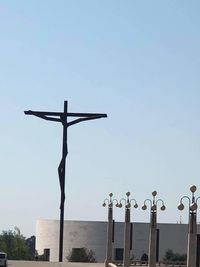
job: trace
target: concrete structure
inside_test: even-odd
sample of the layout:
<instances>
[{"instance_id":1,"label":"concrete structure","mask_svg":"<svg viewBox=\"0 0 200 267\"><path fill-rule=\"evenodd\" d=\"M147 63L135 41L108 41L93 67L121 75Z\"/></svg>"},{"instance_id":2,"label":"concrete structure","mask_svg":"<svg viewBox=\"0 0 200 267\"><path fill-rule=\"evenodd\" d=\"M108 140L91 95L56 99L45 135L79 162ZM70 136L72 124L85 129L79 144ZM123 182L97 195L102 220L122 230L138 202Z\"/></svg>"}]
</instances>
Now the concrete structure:
<instances>
[{"instance_id":1,"label":"concrete structure","mask_svg":"<svg viewBox=\"0 0 200 267\"><path fill-rule=\"evenodd\" d=\"M84 247L91 249L95 252L96 260L100 262L104 262L106 257L107 224L107 222L82 221L65 221L64 226L64 249L63 253L64 261L72 248L79 248ZM175 252L182 254L187 253L188 224L161 224L157 223L157 256L156 254L157 260L162 260L167 249L171 249ZM36 249L40 255L44 253L44 249L49 250L50 254L50 261L58 261L59 235L59 220L38 220L36 228ZM130 256L134 255L135 259L140 260L144 253L148 254L149 234L149 223L133 223L132 248ZM124 223L120 222L116 222L114 229L113 258L115 260L119 260L123 254L124 226ZM197 233L200 233L200 227L198 224L197 229ZM196 248L200 249L200 243ZM200 237L196 239L200 242Z\"/></svg>"},{"instance_id":2,"label":"concrete structure","mask_svg":"<svg viewBox=\"0 0 200 267\"><path fill-rule=\"evenodd\" d=\"M66 263L62 263L56 262L58 263L52 262L47 262L29 261L25 261L13 260L9 260L8 262L8 266L11 267L88 267L88 263L70 263L64 262ZM104 264L102 263L90 263L89 267L104 267Z\"/></svg>"}]
</instances>

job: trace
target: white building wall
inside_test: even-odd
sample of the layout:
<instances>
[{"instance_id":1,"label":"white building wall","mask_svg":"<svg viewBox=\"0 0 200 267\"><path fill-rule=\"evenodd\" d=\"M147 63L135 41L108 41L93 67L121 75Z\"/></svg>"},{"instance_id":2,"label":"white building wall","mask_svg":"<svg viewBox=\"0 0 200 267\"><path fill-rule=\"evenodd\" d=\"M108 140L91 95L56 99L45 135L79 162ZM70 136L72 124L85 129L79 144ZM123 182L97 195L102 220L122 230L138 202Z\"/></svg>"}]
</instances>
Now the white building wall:
<instances>
[{"instance_id":1,"label":"white building wall","mask_svg":"<svg viewBox=\"0 0 200 267\"><path fill-rule=\"evenodd\" d=\"M149 224L147 223L133 223L133 243L132 248L131 255L133 254L134 255L136 259L140 260L142 255L145 253L148 254L148 250L149 232Z\"/></svg>"},{"instance_id":2,"label":"white building wall","mask_svg":"<svg viewBox=\"0 0 200 267\"><path fill-rule=\"evenodd\" d=\"M45 248L49 248L50 250L50 261L58 261L59 235L59 221L57 220L38 220L36 224L36 249L39 255L42 255L44 251Z\"/></svg>"},{"instance_id":3,"label":"white building wall","mask_svg":"<svg viewBox=\"0 0 200 267\"><path fill-rule=\"evenodd\" d=\"M148 240L149 228L149 224L145 223L133 223L132 245L132 249L130 253L130 257L134 255L135 259L140 259L142 254L145 253L149 254L148 253ZM115 258L115 248L123 248L124 242L124 223L120 222L116 222L118 223L115 223L115 235L113 247L113 255Z\"/></svg>"},{"instance_id":4,"label":"white building wall","mask_svg":"<svg viewBox=\"0 0 200 267\"><path fill-rule=\"evenodd\" d=\"M88 249L92 249L95 253L95 254L97 261L102 261L102 259L105 259L105 249L107 230L107 225L105 222L79 221L67 221L66 223L65 221L64 248L64 252L63 252L65 259L69 252L72 248L79 248L84 247Z\"/></svg>"},{"instance_id":5,"label":"white building wall","mask_svg":"<svg viewBox=\"0 0 200 267\"><path fill-rule=\"evenodd\" d=\"M175 252L180 254L184 254L187 253L187 241L188 225L184 224L158 224L158 228L160 229L160 250L159 252L161 260L164 256L166 250L171 249Z\"/></svg>"},{"instance_id":6,"label":"white building wall","mask_svg":"<svg viewBox=\"0 0 200 267\"><path fill-rule=\"evenodd\" d=\"M63 255L65 260L71 249L84 247L91 249L95 252L96 260L102 262L105 260L106 252L107 222L83 221L65 221L64 226L64 246ZM159 234L159 258L161 261L167 249L171 249L175 252L180 253L186 253L187 249L187 237L188 225L184 224L158 224ZM43 254L44 249L50 248L50 261L58 261L59 235L59 220L38 220L36 226L36 249L39 254ZM136 259L140 259L143 253L148 253L149 225L148 223L133 223L133 247L130 256L134 255ZM124 226L123 222L117 222L115 225L115 237L113 247L113 258L115 255L115 248L123 248ZM198 231L200 230L198 224Z\"/></svg>"},{"instance_id":7,"label":"white building wall","mask_svg":"<svg viewBox=\"0 0 200 267\"><path fill-rule=\"evenodd\" d=\"M105 255L106 247L105 249L107 230L107 226L106 222L101 222L79 221L65 221L64 224L63 260L65 261L67 256L72 248L77 248L86 247L87 249L91 249L95 252L95 256L98 261L102 261L105 259ZM36 249L40 256L42 253L43 255L44 249L50 249L50 261L58 261L59 256L58 252L59 246L59 221L55 220L38 220L36 226Z\"/></svg>"}]
</instances>

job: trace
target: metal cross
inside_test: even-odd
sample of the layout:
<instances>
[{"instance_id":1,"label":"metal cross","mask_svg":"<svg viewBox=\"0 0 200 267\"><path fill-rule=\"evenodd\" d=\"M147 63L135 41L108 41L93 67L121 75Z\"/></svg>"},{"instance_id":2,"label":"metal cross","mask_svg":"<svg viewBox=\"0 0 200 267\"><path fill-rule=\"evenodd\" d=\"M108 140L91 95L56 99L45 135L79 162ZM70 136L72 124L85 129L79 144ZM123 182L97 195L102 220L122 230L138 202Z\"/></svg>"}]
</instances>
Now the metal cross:
<instances>
[{"instance_id":1,"label":"metal cross","mask_svg":"<svg viewBox=\"0 0 200 267\"><path fill-rule=\"evenodd\" d=\"M25 115L33 115L45 120L53 121L62 123L63 127L63 137L62 158L58 167L58 171L60 186L61 193L60 210L60 226L59 247L59 262L62 262L63 258L63 240L64 218L64 214L65 192L65 176L66 158L68 154L67 137L67 128L75 124L88 120L92 120L96 119L105 118L107 117L107 114L94 113L69 113L68 110L68 101L64 101L64 112L56 112L34 111L24 111ZM68 122L68 117L72 117L77 118Z\"/></svg>"}]
</instances>

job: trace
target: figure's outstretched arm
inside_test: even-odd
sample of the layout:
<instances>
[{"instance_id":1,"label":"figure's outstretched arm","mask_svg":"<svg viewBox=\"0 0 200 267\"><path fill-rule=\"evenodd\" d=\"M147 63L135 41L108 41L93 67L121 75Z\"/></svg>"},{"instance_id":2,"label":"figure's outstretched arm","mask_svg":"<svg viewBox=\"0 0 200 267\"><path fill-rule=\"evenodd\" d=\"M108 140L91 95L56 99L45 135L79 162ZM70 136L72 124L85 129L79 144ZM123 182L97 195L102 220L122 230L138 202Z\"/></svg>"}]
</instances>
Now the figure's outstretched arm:
<instances>
[{"instance_id":1,"label":"figure's outstretched arm","mask_svg":"<svg viewBox=\"0 0 200 267\"><path fill-rule=\"evenodd\" d=\"M103 118L102 117L101 115L96 115L98 116L93 116L84 118L80 118L67 123L67 125L68 127L83 121L91 120Z\"/></svg>"},{"instance_id":2,"label":"figure's outstretched arm","mask_svg":"<svg viewBox=\"0 0 200 267\"><path fill-rule=\"evenodd\" d=\"M59 117L63 114L61 113L45 112L34 111L28 110L30 111L25 111L23 112L27 115L33 115L45 120L60 122L61 122L61 119L59 118L55 118L59 116ZM54 116L55 117L50 117L50 116Z\"/></svg>"}]
</instances>

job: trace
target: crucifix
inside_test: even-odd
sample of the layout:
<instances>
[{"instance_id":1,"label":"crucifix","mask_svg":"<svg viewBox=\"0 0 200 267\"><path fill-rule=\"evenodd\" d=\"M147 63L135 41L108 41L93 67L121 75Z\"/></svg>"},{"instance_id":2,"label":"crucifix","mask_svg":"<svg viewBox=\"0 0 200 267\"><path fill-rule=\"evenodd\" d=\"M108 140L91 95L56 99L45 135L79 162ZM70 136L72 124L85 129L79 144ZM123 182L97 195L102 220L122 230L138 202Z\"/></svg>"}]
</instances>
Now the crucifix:
<instances>
[{"instance_id":1,"label":"crucifix","mask_svg":"<svg viewBox=\"0 0 200 267\"><path fill-rule=\"evenodd\" d=\"M59 180L61 193L60 208L60 225L59 246L59 262L62 262L63 258L63 241L64 219L64 214L65 192L65 174L66 162L66 158L68 154L67 135L67 128L73 125L84 121L98 119L107 117L107 114L93 113L72 113L68 112L68 101L64 101L64 112L56 112L34 111L24 111L25 115L33 115L42 119L50 121L58 122L62 123L63 127L63 137L62 156L58 169ZM75 118L74 120L68 121L69 116L70 117Z\"/></svg>"}]
</instances>

